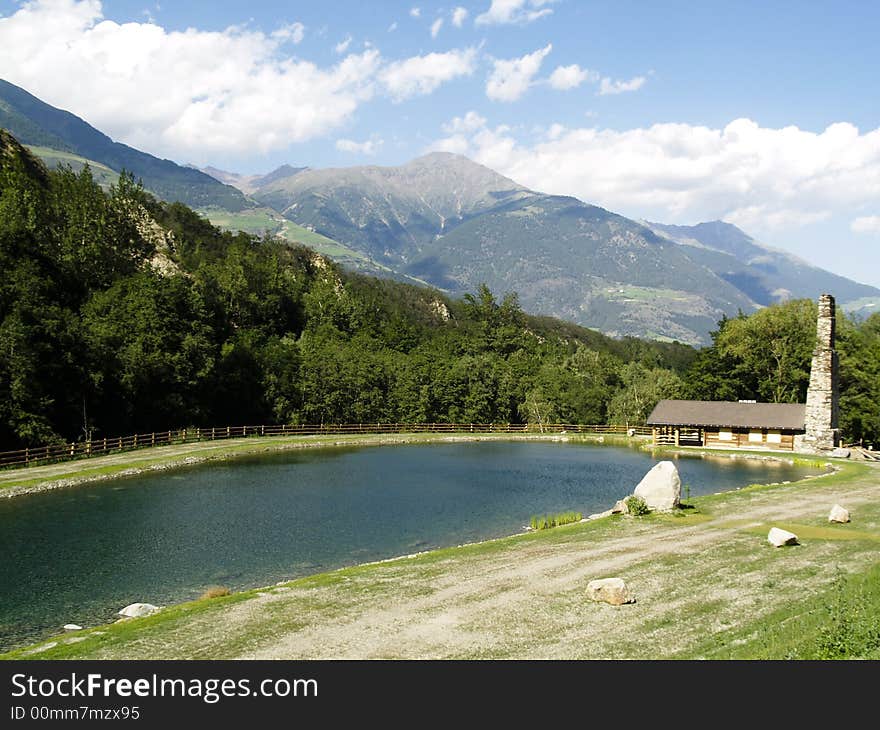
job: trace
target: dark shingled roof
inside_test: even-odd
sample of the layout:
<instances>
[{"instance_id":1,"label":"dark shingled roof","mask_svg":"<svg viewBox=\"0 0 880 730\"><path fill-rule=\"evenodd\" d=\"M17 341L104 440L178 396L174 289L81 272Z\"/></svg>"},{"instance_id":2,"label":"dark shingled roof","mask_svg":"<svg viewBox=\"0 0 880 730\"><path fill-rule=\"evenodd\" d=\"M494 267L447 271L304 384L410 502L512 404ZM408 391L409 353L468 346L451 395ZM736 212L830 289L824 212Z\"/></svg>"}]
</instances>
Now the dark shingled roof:
<instances>
[{"instance_id":1,"label":"dark shingled roof","mask_svg":"<svg viewBox=\"0 0 880 730\"><path fill-rule=\"evenodd\" d=\"M805 404L753 403L674 400L661 400L647 419L647 424L652 426L669 425L704 427L715 427L763 428L804 431L805 426Z\"/></svg>"}]
</instances>

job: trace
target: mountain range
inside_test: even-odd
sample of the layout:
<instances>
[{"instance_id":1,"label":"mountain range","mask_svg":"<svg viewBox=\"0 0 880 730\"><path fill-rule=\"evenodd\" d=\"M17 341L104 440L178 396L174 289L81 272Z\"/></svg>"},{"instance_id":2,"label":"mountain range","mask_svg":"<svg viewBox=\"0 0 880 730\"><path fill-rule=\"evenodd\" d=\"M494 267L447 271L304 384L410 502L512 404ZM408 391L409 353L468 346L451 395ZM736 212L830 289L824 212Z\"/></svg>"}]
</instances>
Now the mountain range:
<instances>
[{"instance_id":1,"label":"mountain range","mask_svg":"<svg viewBox=\"0 0 880 730\"><path fill-rule=\"evenodd\" d=\"M880 305L880 290L825 271L790 254L762 244L731 224L715 221L687 227L633 220L577 199L534 191L460 155L434 152L397 167L366 166L331 169L315 169L285 165L266 175L242 175L211 168L201 170L160 159L114 142L72 114L51 107L19 88L0 80L0 122L49 164L89 164L109 181L124 168L143 180L144 186L162 198L184 202L197 208L217 225L254 232L264 231L307 245L355 269L435 286L455 295L473 291L483 282L496 292L516 291L525 311L559 317L617 336L632 335L704 345L719 319L790 298L817 298L821 292L832 292L844 309L873 311Z\"/></svg>"}]
</instances>

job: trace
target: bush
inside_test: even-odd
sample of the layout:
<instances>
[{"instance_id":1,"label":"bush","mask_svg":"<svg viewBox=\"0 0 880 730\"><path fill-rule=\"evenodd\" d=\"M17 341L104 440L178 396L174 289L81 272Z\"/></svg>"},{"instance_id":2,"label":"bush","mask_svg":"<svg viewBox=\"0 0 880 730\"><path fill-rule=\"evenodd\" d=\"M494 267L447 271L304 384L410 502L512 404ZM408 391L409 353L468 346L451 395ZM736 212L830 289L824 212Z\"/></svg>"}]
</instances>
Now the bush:
<instances>
[{"instance_id":1,"label":"bush","mask_svg":"<svg viewBox=\"0 0 880 730\"><path fill-rule=\"evenodd\" d=\"M650 510L646 502L642 497L632 495L626 498L625 502L628 508L629 514L636 516L641 516L649 514Z\"/></svg>"},{"instance_id":2,"label":"bush","mask_svg":"<svg viewBox=\"0 0 880 730\"><path fill-rule=\"evenodd\" d=\"M224 586L211 586L204 591L198 600L202 600L216 598L231 595L230 589Z\"/></svg>"}]
</instances>

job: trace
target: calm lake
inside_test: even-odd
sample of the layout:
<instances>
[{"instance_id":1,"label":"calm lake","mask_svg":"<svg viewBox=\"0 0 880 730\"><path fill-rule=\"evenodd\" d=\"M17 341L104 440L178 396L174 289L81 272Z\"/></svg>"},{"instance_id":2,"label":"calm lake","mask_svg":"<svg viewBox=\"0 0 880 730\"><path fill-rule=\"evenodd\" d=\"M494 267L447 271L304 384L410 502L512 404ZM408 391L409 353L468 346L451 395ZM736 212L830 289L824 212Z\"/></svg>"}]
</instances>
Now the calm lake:
<instances>
[{"instance_id":1,"label":"calm lake","mask_svg":"<svg viewBox=\"0 0 880 730\"><path fill-rule=\"evenodd\" d=\"M188 468L0 500L0 651L58 633L66 622L89 626L114 620L119 609L136 600L163 605L197 598L208 585L222 584L236 591L357 563L517 533L533 514L571 510L587 513L602 511L630 492L655 461L648 453L632 449L559 443L489 442L303 450ZM676 463L693 496L727 490L753 483L795 480L817 470L749 459L682 457Z\"/></svg>"}]
</instances>

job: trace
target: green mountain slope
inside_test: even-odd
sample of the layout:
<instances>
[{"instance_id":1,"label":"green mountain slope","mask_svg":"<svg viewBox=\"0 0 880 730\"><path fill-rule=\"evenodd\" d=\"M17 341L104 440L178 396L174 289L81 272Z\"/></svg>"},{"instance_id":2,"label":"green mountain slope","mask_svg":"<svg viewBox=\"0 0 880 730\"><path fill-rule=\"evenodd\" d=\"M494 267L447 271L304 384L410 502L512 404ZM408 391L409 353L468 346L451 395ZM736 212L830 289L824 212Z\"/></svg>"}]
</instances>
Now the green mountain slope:
<instances>
[{"instance_id":1,"label":"green mountain slope","mask_svg":"<svg viewBox=\"0 0 880 730\"><path fill-rule=\"evenodd\" d=\"M97 161L87 159L73 153L47 147L28 145L29 151L40 159L50 168L55 168L61 165L69 166L73 171L78 172L88 165L95 180L103 187L108 187L119 180L119 173Z\"/></svg>"},{"instance_id":2,"label":"green mountain slope","mask_svg":"<svg viewBox=\"0 0 880 730\"><path fill-rule=\"evenodd\" d=\"M616 335L640 335L698 343L725 313L754 310L755 305L747 296L683 254L679 247L629 219L567 197L535 195L465 222L446 235L437 238L422 257L412 262L406 270L434 282L441 281L450 289L465 290L484 280L494 290L517 290L526 310L559 316Z\"/></svg>"},{"instance_id":3,"label":"green mountain slope","mask_svg":"<svg viewBox=\"0 0 880 730\"><path fill-rule=\"evenodd\" d=\"M20 88L0 79L0 127L6 128L23 144L75 154L83 158L96 161L118 173L124 169L143 181L144 186L162 199L182 202L192 206L216 205L231 211L238 211L253 206L239 190L221 183L200 171L178 165L170 160L163 160L114 141L71 113L52 107Z\"/></svg>"},{"instance_id":4,"label":"green mountain slope","mask_svg":"<svg viewBox=\"0 0 880 730\"><path fill-rule=\"evenodd\" d=\"M252 197L284 213L285 217L342 243L384 266L455 293L471 290L484 281L494 290L516 290L527 311L561 317L617 335L647 336L693 343L703 342L722 315L755 310L756 304L746 294L691 259L679 247L635 222L573 199L536 193L462 156L435 152L396 168L369 167L301 171L257 188Z\"/></svg>"},{"instance_id":5,"label":"green mountain slope","mask_svg":"<svg viewBox=\"0 0 880 730\"><path fill-rule=\"evenodd\" d=\"M255 199L281 212L288 218L358 250L377 262L396 268L410 259L434 239L468 219L491 210L505 203L528 197L531 193L507 178L457 155L432 153L399 167L363 167L301 171L261 186L252 194Z\"/></svg>"},{"instance_id":6,"label":"green mountain slope","mask_svg":"<svg viewBox=\"0 0 880 730\"><path fill-rule=\"evenodd\" d=\"M691 226L677 226L654 223L646 223L652 230L683 245L689 258L706 266L723 278L737 286L759 304L766 305L791 298L815 298L820 292L832 292L843 306L862 300L872 301L880 296L880 292L877 288L859 283L816 267L789 253L763 245L734 225L719 220Z\"/></svg>"}]
</instances>

